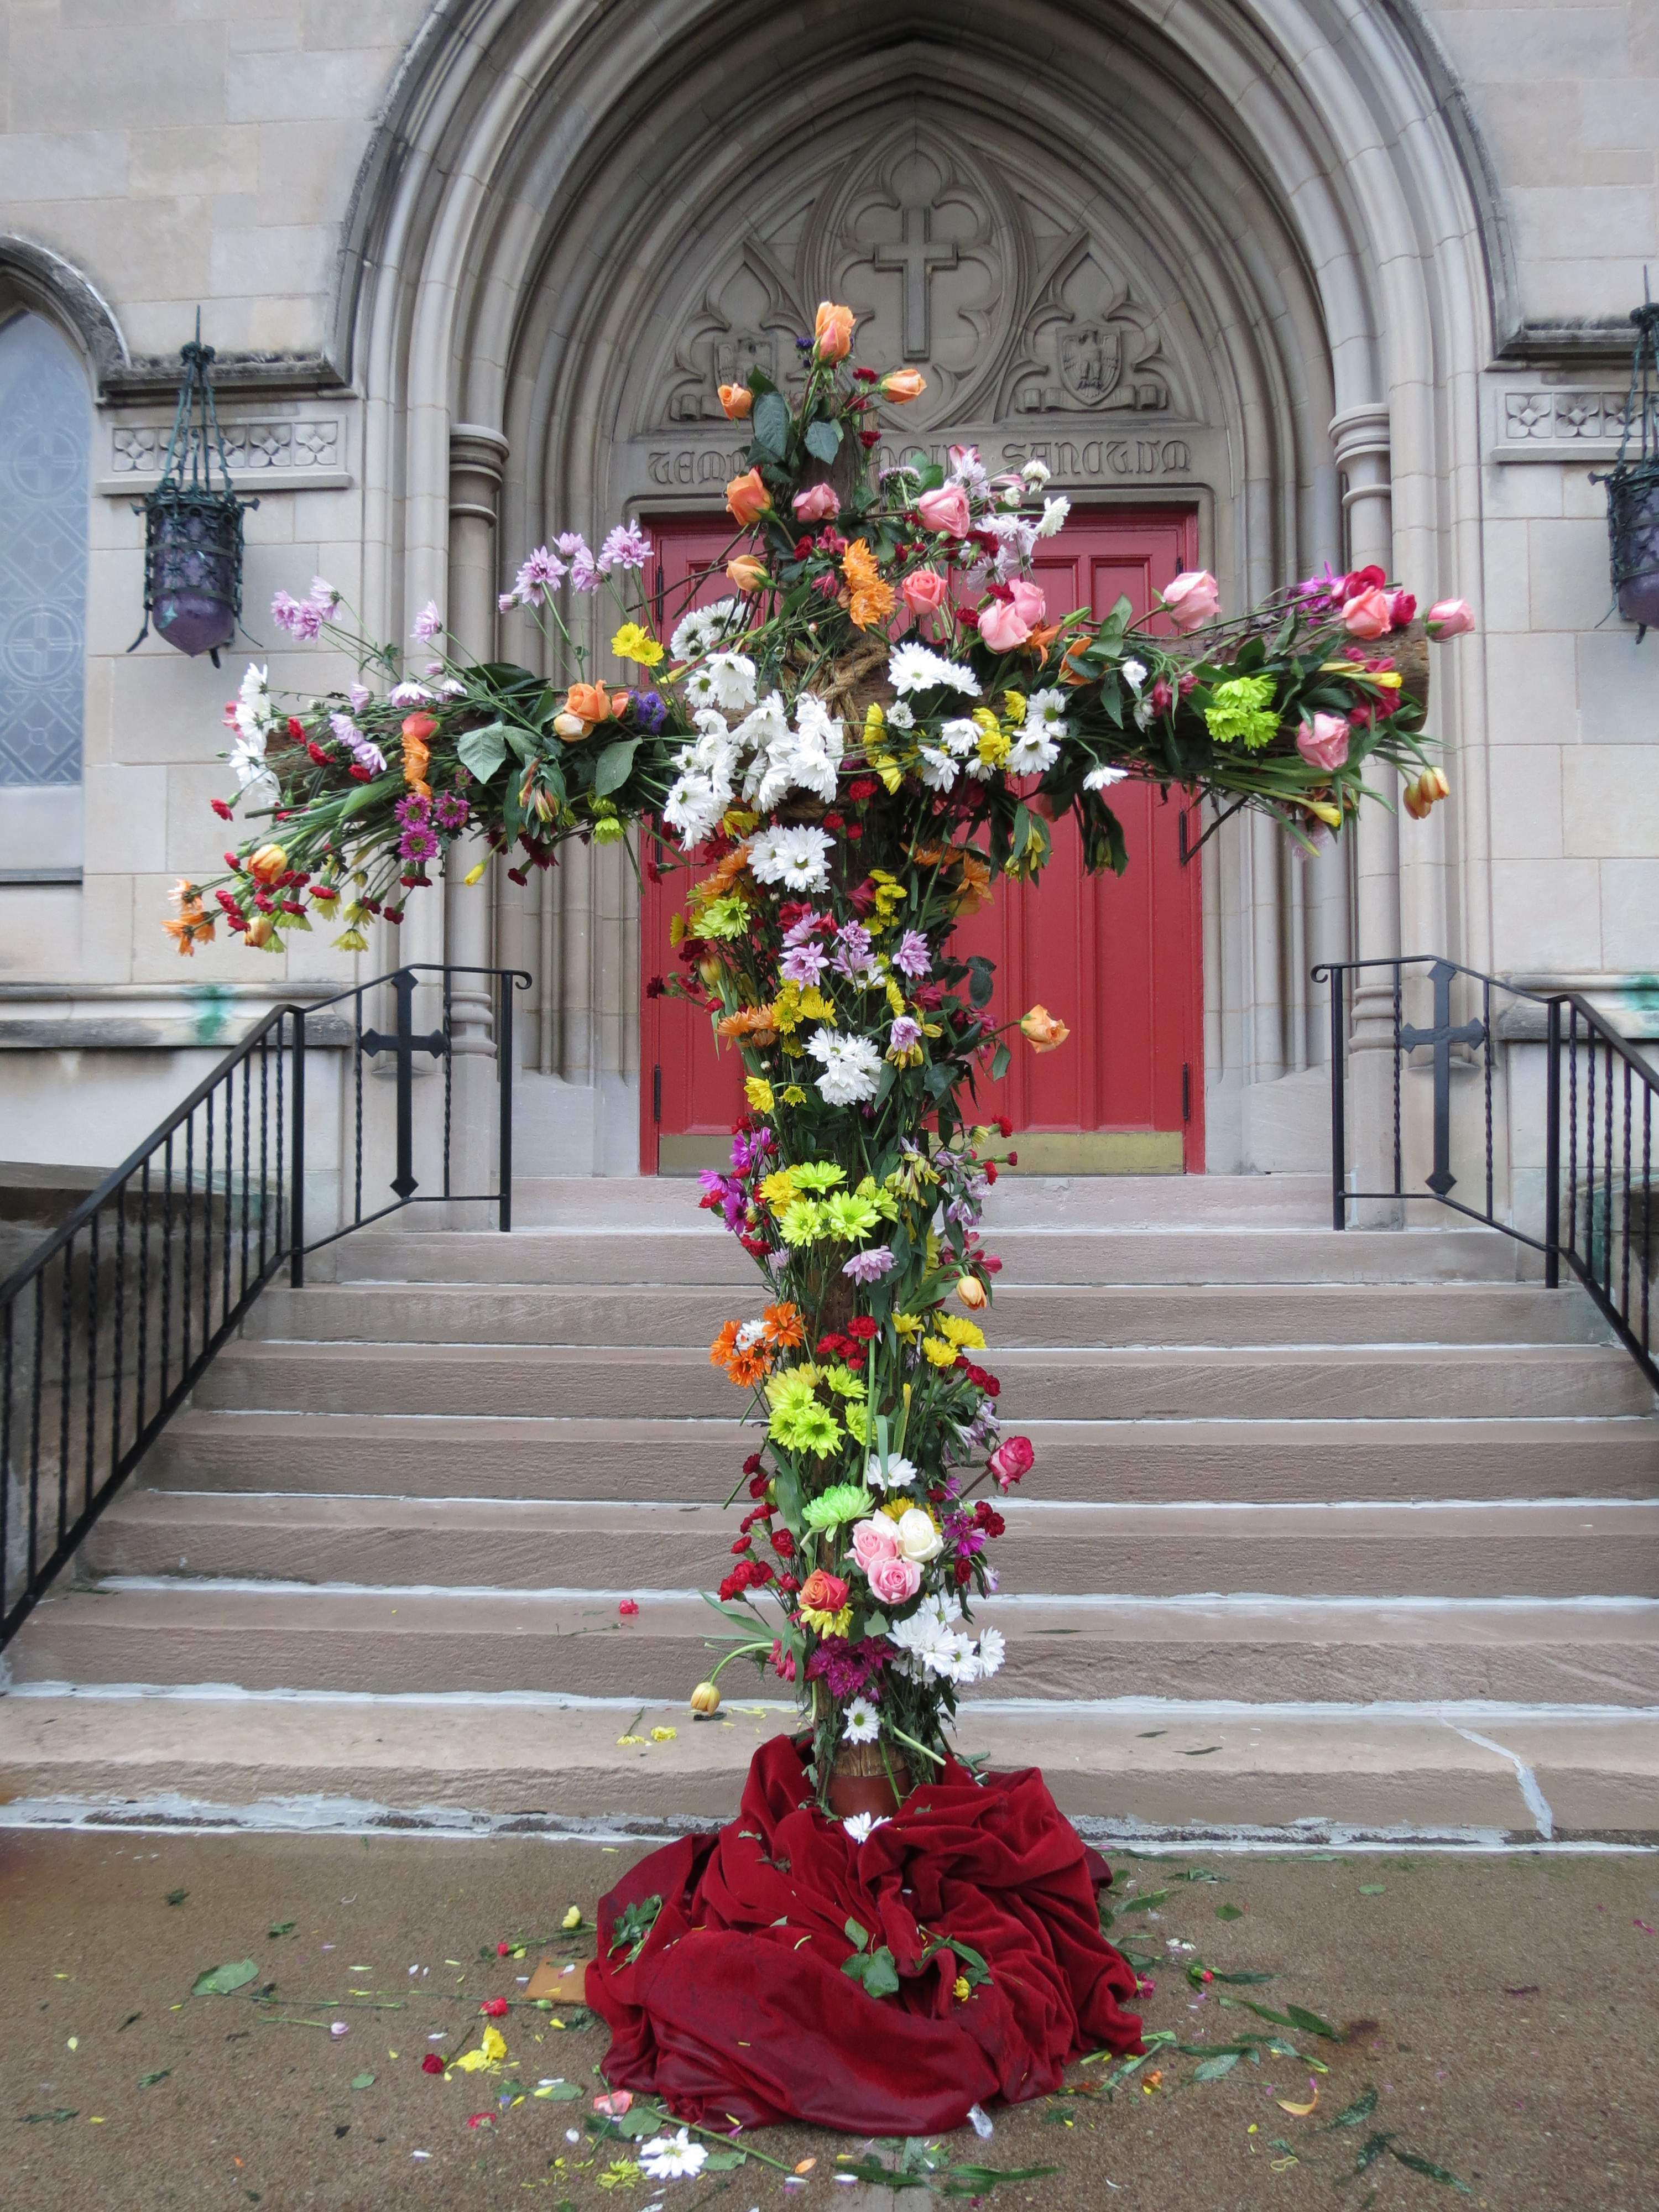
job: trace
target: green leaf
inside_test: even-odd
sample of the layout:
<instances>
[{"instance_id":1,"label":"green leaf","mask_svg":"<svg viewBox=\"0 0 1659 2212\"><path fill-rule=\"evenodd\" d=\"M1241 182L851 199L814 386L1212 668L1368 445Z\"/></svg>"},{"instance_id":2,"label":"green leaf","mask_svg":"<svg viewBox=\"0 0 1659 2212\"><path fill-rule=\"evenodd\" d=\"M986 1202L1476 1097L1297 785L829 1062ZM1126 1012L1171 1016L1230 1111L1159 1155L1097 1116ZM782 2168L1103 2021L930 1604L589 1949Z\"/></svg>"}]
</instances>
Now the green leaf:
<instances>
[{"instance_id":1,"label":"green leaf","mask_svg":"<svg viewBox=\"0 0 1659 2212\"><path fill-rule=\"evenodd\" d=\"M1320 2132L1326 2132L1360 2124L1375 2112L1378 2100L1378 2094L1375 2084L1368 2084L1360 2096L1330 2121Z\"/></svg>"},{"instance_id":2,"label":"green leaf","mask_svg":"<svg viewBox=\"0 0 1659 2212\"><path fill-rule=\"evenodd\" d=\"M849 1917L845 1923L845 1934L856 1950L862 1952L867 1946L869 1940L868 1931L854 1918Z\"/></svg>"},{"instance_id":3,"label":"green leaf","mask_svg":"<svg viewBox=\"0 0 1659 2212\"><path fill-rule=\"evenodd\" d=\"M993 963L983 956L975 955L969 958L969 993L970 1002L975 1009L982 1009L989 1003L994 987L994 967Z\"/></svg>"},{"instance_id":4,"label":"green leaf","mask_svg":"<svg viewBox=\"0 0 1659 2212\"><path fill-rule=\"evenodd\" d=\"M595 797L604 797L618 789L625 783L631 771L639 738L617 740L606 745L597 758L592 790Z\"/></svg>"},{"instance_id":5,"label":"green leaf","mask_svg":"<svg viewBox=\"0 0 1659 2212\"><path fill-rule=\"evenodd\" d=\"M171 2069L164 2069L143 2074L139 2079L137 2086L141 2090L169 2078Z\"/></svg>"},{"instance_id":6,"label":"green leaf","mask_svg":"<svg viewBox=\"0 0 1659 2212\"><path fill-rule=\"evenodd\" d=\"M78 2108L56 2108L28 2113L23 2116L21 2124L51 2123L60 2124L71 2120L78 2115Z\"/></svg>"},{"instance_id":7,"label":"green leaf","mask_svg":"<svg viewBox=\"0 0 1659 2212\"><path fill-rule=\"evenodd\" d=\"M1221 2078L1232 2070L1239 2062L1240 2052L1229 2049L1205 2061L1195 2069L1193 2078L1195 2081L1208 2081Z\"/></svg>"},{"instance_id":8,"label":"green leaf","mask_svg":"<svg viewBox=\"0 0 1659 2212\"><path fill-rule=\"evenodd\" d=\"M999 1042L993 1054L991 1074L993 1080L1000 1080L1005 1075L1011 1062L1011 1051L1006 1042Z\"/></svg>"},{"instance_id":9,"label":"green leaf","mask_svg":"<svg viewBox=\"0 0 1659 2212\"><path fill-rule=\"evenodd\" d=\"M268 1929L268 1940L276 1940L292 1933L297 1923L292 1920L289 1922L271 1924Z\"/></svg>"},{"instance_id":10,"label":"green leaf","mask_svg":"<svg viewBox=\"0 0 1659 2212\"><path fill-rule=\"evenodd\" d=\"M538 2087L531 2094L537 2099L556 2101L570 2101L580 2098L583 2093L579 2084L568 2081L555 2081Z\"/></svg>"},{"instance_id":11,"label":"green leaf","mask_svg":"<svg viewBox=\"0 0 1659 2212\"><path fill-rule=\"evenodd\" d=\"M364 2071L352 2077L349 2087L355 2091L366 2089L374 2085L376 2076L373 2071Z\"/></svg>"},{"instance_id":12,"label":"green leaf","mask_svg":"<svg viewBox=\"0 0 1659 2212\"><path fill-rule=\"evenodd\" d=\"M731 2171L746 2164L747 2153L738 2150L717 2151L710 2152L703 2162L702 2171L714 2172Z\"/></svg>"},{"instance_id":13,"label":"green leaf","mask_svg":"<svg viewBox=\"0 0 1659 2212\"><path fill-rule=\"evenodd\" d=\"M1362 1896L1373 1896L1385 1893L1386 1886L1381 1883L1360 1885L1358 1893Z\"/></svg>"},{"instance_id":14,"label":"green leaf","mask_svg":"<svg viewBox=\"0 0 1659 2212\"><path fill-rule=\"evenodd\" d=\"M500 720L466 732L458 739L456 750L459 760L480 782L487 782L497 773L505 761L507 747L507 732Z\"/></svg>"},{"instance_id":15,"label":"green leaf","mask_svg":"<svg viewBox=\"0 0 1659 2212\"><path fill-rule=\"evenodd\" d=\"M225 1964L200 1974L192 1988L191 1995L228 1994L244 1986L255 1978L258 1970L254 1960L246 1960Z\"/></svg>"},{"instance_id":16,"label":"green leaf","mask_svg":"<svg viewBox=\"0 0 1659 2212\"><path fill-rule=\"evenodd\" d=\"M1215 1909L1215 1917L1220 1921L1230 1922L1243 1917L1243 1910L1231 1903L1224 1903Z\"/></svg>"},{"instance_id":17,"label":"green leaf","mask_svg":"<svg viewBox=\"0 0 1659 2212\"><path fill-rule=\"evenodd\" d=\"M1133 1899L1119 1905L1116 1909L1120 1917L1132 1912L1151 1911L1165 1902L1170 1893L1167 1889L1161 1889Z\"/></svg>"},{"instance_id":18,"label":"green leaf","mask_svg":"<svg viewBox=\"0 0 1659 2212\"><path fill-rule=\"evenodd\" d=\"M1318 2014L1295 2004L1287 2004L1286 2009L1289 2023L1309 2033L1314 2033L1334 2041L1340 2040L1339 2032Z\"/></svg>"},{"instance_id":19,"label":"green leaf","mask_svg":"<svg viewBox=\"0 0 1659 2212\"><path fill-rule=\"evenodd\" d=\"M1454 2173L1412 2152L1401 2149L1390 2143L1389 2147L1389 2154L1398 2161L1410 2169L1443 2185L1451 2186L1462 2193L1469 2194L1468 2187Z\"/></svg>"},{"instance_id":20,"label":"green leaf","mask_svg":"<svg viewBox=\"0 0 1659 2212\"><path fill-rule=\"evenodd\" d=\"M819 418L811 422L805 430L804 441L807 452L818 460L828 465L835 460L842 439L842 425L837 422Z\"/></svg>"},{"instance_id":21,"label":"green leaf","mask_svg":"<svg viewBox=\"0 0 1659 2212\"><path fill-rule=\"evenodd\" d=\"M189 1892L181 1889L171 1892L167 1895L166 1902L170 1906L179 1906L186 1899Z\"/></svg>"},{"instance_id":22,"label":"green leaf","mask_svg":"<svg viewBox=\"0 0 1659 2212\"><path fill-rule=\"evenodd\" d=\"M781 394L771 390L757 398L752 411L751 459L757 462L781 462L785 454L790 421L788 404Z\"/></svg>"},{"instance_id":23,"label":"green leaf","mask_svg":"<svg viewBox=\"0 0 1659 2212\"><path fill-rule=\"evenodd\" d=\"M1378 2132L1370 2136L1359 2150L1353 2172L1354 2178L1364 2172L1387 2151L1393 2139L1392 2134Z\"/></svg>"}]
</instances>

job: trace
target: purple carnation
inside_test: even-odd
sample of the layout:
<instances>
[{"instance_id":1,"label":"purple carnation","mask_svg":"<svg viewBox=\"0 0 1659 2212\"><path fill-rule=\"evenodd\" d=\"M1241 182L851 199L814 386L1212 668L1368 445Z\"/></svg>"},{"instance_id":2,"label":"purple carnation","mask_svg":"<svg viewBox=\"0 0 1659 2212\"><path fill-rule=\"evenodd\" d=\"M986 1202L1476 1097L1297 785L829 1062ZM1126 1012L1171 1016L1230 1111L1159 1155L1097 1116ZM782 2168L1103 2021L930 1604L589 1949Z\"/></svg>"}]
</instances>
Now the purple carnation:
<instances>
[{"instance_id":1,"label":"purple carnation","mask_svg":"<svg viewBox=\"0 0 1659 2212\"><path fill-rule=\"evenodd\" d=\"M839 1701L868 1692L872 1682L893 1652L884 1638L866 1638L855 1644L837 1636L825 1638L807 1661L808 1679L824 1678L832 1696Z\"/></svg>"},{"instance_id":2,"label":"purple carnation","mask_svg":"<svg viewBox=\"0 0 1659 2212\"><path fill-rule=\"evenodd\" d=\"M881 1280L894 1270L896 1262L890 1247L880 1245L856 1254L843 1264L842 1272L856 1284L865 1285Z\"/></svg>"}]
</instances>

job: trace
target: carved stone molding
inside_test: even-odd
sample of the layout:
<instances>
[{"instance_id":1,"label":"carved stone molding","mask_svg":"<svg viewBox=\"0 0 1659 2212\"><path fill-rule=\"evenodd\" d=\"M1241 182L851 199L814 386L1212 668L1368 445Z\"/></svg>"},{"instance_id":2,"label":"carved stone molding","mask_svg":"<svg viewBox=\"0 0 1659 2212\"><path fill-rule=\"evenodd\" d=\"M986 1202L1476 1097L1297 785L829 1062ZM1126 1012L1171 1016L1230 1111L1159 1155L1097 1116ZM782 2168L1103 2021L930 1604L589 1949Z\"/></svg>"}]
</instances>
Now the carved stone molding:
<instances>
[{"instance_id":1,"label":"carved stone molding","mask_svg":"<svg viewBox=\"0 0 1659 2212\"><path fill-rule=\"evenodd\" d=\"M226 454L233 478L270 473L337 472L343 465L343 426L338 417L315 419L255 419L222 423ZM111 475L118 477L158 475L166 457L171 423L114 427L111 432Z\"/></svg>"},{"instance_id":2,"label":"carved stone molding","mask_svg":"<svg viewBox=\"0 0 1659 2212\"><path fill-rule=\"evenodd\" d=\"M1496 396L1496 422L1491 458L1500 462L1603 459L1613 457L1626 429L1628 390L1601 387L1498 388Z\"/></svg>"}]
</instances>

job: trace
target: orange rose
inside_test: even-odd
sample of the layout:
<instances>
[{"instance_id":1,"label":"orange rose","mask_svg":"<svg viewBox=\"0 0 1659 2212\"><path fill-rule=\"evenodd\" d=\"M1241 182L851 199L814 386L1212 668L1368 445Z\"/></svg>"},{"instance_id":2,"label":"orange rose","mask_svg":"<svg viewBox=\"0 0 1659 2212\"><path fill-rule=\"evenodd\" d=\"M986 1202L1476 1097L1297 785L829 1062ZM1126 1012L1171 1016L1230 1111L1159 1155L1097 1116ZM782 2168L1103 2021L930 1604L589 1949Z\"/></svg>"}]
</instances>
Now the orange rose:
<instances>
[{"instance_id":1,"label":"orange rose","mask_svg":"<svg viewBox=\"0 0 1659 2212\"><path fill-rule=\"evenodd\" d=\"M884 398L896 404L906 404L918 398L927 387L925 380L919 371L908 368L889 373L881 379L878 388Z\"/></svg>"},{"instance_id":2,"label":"orange rose","mask_svg":"<svg viewBox=\"0 0 1659 2212\"><path fill-rule=\"evenodd\" d=\"M1033 1006L1020 1020L1021 1031L1038 1053L1056 1049L1069 1036L1068 1026L1050 1014L1041 1003Z\"/></svg>"},{"instance_id":3,"label":"orange rose","mask_svg":"<svg viewBox=\"0 0 1659 2212\"><path fill-rule=\"evenodd\" d=\"M740 384L722 384L718 388L720 403L727 418L735 421L745 419L750 416L752 406L752 394L749 388Z\"/></svg>"},{"instance_id":4,"label":"orange rose","mask_svg":"<svg viewBox=\"0 0 1659 2212\"><path fill-rule=\"evenodd\" d=\"M824 362L840 362L850 353L854 318L854 311L848 307L825 301L818 305L815 322L815 342L818 357Z\"/></svg>"},{"instance_id":5,"label":"orange rose","mask_svg":"<svg viewBox=\"0 0 1659 2212\"><path fill-rule=\"evenodd\" d=\"M799 1601L801 1608L830 1614L837 1613L848 1600L848 1584L822 1568L816 1568L806 1578L799 1593Z\"/></svg>"},{"instance_id":6,"label":"orange rose","mask_svg":"<svg viewBox=\"0 0 1659 2212\"><path fill-rule=\"evenodd\" d=\"M269 844L254 852L247 864L249 872L257 882L266 887L287 872L288 857L284 849L278 845Z\"/></svg>"},{"instance_id":7,"label":"orange rose","mask_svg":"<svg viewBox=\"0 0 1659 2212\"><path fill-rule=\"evenodd\" d=\"M769 573L763 562L754 556L740 556L727 563L726 572L729 580L740 591L750 592L762 588L769 580Z\"/></svg>"},{"instance_id":8,"label":"orange rose","mask_svg":"<svg viewBox=\"0 0 1659 2212\"><path fill-rule=\"evenodd\" d=\"M568 693L566 711L579 717L586 723L593 724L610 718L612 711L611 695L603 685L591 683L577 683L570 685Z\"/></svg>"},{"instance_id":9,"label":"orange rose","mask_svg":"<svg viewBox=\"0 0 1659 2212\"><path fill-rule=\"evenodd\" d=\"M743 475L730 480L726 488L726 503L729 510L741 526L751 526L771 507L771 499L757 465Z\"/></svg>"}]
</instances>

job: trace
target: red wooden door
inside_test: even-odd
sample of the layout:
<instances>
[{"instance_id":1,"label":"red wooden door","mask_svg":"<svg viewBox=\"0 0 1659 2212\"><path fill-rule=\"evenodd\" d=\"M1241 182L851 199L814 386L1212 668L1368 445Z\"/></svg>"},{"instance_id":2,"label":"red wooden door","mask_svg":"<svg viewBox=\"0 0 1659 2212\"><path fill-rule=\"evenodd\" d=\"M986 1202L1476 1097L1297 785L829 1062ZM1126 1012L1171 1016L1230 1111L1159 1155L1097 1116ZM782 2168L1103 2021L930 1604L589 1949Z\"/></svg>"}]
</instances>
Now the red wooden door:
<instances>
[{"instance_id":1,"label":"red wooden door","mask_svg":"<svg viewBox=\"0 0 1659 2212\"><path fill-rule=\"evenodd\" d=\"M992 906L957 927L953 950L986 954L997 965L993 1013L1011 1021L1037 1000L1067 1023L1073 1034L1061 1050L1037 1056L1017 1036L1009 1073L1000 1084L980 1081L977 1112L1006 1115L1027 1141L1024 1164L1060 1171L1107 1168L1197 1171L1203 1170L1201 914L1198 858L1182 863L1179 798L1164 801L1154 787L1128 781L1109 795L1124 830L1130 864L1124 878L1084 875L1076 829L1069 821L1055 830L1054 858L1037 885L998 883ZM741 1062L736 1052L715 1051L708 1019L678 1000L642 1001L641 1168L646 1173L706 1164L741 1108ZM1089 605L1098 619L1126 592L1139 617L1151 606L1156 591L1198 560L1196 516L1179 510L1075 510L1061 535L1041 547L1036 564L1052 613ZM690 597L678 586L726 551L731 534L724 519L675 517L650 523L670 616L729 589L721 574ZM668 919L683 902L684 884L673 878L645 890L641 971L644 977L672 972Z\"/></svg>"}]
</instances>

